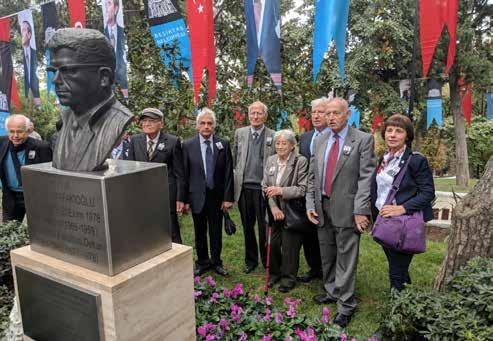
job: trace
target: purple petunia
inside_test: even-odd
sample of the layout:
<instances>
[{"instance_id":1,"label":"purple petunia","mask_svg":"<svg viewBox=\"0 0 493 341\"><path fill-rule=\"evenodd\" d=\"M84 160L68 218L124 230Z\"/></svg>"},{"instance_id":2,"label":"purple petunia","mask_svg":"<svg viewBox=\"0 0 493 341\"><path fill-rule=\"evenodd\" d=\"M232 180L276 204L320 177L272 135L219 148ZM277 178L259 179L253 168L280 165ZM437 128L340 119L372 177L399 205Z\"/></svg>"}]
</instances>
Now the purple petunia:
<instances>
[{"instance_id":1,"label":"purple petunia","mask_svg":"<svg viewBox=\"0 0 493 341\"><path fill-rule=\"evenodd\" d=\"M222 319L219 321L219 325L222 330L226 330L225 331L230 329L229 326L228 321L224 319Z\"/></svg>"},{"instance_id":2,"label":"purple petunia","mask_svg":"<svg viewBox=\"0 0 493 341\"><path fill-rule=\"evenodd\" d=\"M207 323L197 328L197 330L198 334L204 337L208 334L208 332L215 329L216 327L216 325L212 323Z\"/></svg>"},{"instance_id":3,"label":"purple petunia","mask_svg":"<svg viewBox=\"0 0 493 341\"><path fill-rule=\"evenodd\" d=\"M194 283L195 285L199 285L201 281L201 277L199 276L195 276L194 279Z\"/></svg>"},{"instance_id":4,"label":"purple petunia","mask_svg":"<svg viewBox=\"0 0 493 341\"><path fill-rule=\"evenodd\" d=\"M261 299L259 295L257 293L254 298L254 301L257 305L259 303Z\"/></svg>"},{"instance_id":5,"label":"purple petunia","mask_svg":"<svg viewBox=\"0 0 493 341\"><path fill-rule=\"evenodd\" d=\"M209 300L210 303L217 303L217 301L220 296L218 293L214 292Z\"/></svg>"},{"instance_id":6,"label":"purple petunia","mask_svg":"<svg viewBox=\"0 0 493 341\"><path fill-rule=\"evenodd\" d=\"M230 298L231 296L231 290L227 289L229 288L224 288L223 291L223 297L226 298Z\"/></svg>"},{"instance_id":7,"label":"purple petunia","mask_svg":"<svg viewBox=\"0 0 493 341\"><path fill-rule=\"evenodd\" d=\"M248 339L248 335L244 332L243 331L240 335L240 339L239 337L238 341L246 341Z\"/></svg>"},{"instance_id":8,"label":"purple petunia","mask_svg":"<svg viewBox=\"0 0 493 341\"><path fill-rule=\"evenodd\" d=\"M264 337L259 340L261 341L271 341L272 339L273 338L269 335L268 335L264 336Z\"/></svg>"},{"instance_id":9,"label":"purple petunia","mask_svg":"<svg viewBox=\"0 0 493 341\"><path fill-rule=\"evenodd\" d=\"M278 324L282 323L283 318L281 313L277 312L275 314L275 323Z\"/></svg>"},{"instance_id":10,"label":"purple petunia","mask_svg":"<svg viewBox=\"0 0 493 341\"><path fill-rule=\"evenodd\" d=\"M295 310L295 306L294 305L290 305L286 314L289 317L294 318L296 314Z\"/></svg>"},{"instance_id":11,"label":"purple petunia","mask_svg":"<svg viewBox=\"0 0 493 341\"><path fill-rule=\"evenodd\" d=\"M217 287L216 286L216 283L213 277L209 276L208 275L205 279L205 283L209 286L213 288Z\"/></svg>"},{"instance_id":12,"label":"purple petunia","mask_svg":"<svg viewBox=\"0 0 493 341\"><path fill-rule=\"evenodd\" d=\"M330 309L328 307L324 306L322 310L322 321L326 324L328 324L330 320Z\"/></svg>"},{"instance_id":13,"label":"purple petunia","mask_svg":"<svg viewBox=\"0 0 493 341\"><path fill-rule=\"evenodd\" d=\"M202 291L198 290L195 290L194 293L194 299L195 299L199 298L202 294Z\"/></svg>"},{"instance_id":14,"label":"purple petunia","mask_svg":"<svg viewBox=\"0 0 493 341\"><path fill-rule=\"evenodd\" d=\"M269 321L271 317L271 311L270 309L266 309L266 312L264 317L262 318L266 321Z\"/></svg>"},{"instance_id":15,"label":"purple petunia","mask_svg":"<svg viewBox=\"0 0 493 341\"><path fill-rule=\"evenodd\" d=\"M235 304L232 304L230 308L231 312L231 319L236 322L239 322L241 318L241 314L243 313L243 309L239 306Z\"/></svg>"},{"instance_id":16,"label":"purple petunia","mask_svg":"<svg viewBox=\"0 0 493 341\"><path fill-rule=\"evenodd\" d=\"M265 298L265 301L266 305L270 306L271 304L272 306L272 297L268 296Z\"/></svg>"},{"instance_id":17,"label":"purple petunia","mask_svg":"<svg viewBox=\"0 0 493 341\"><path fill-rule=\"evenodd\" d=\"M341 341L347 341L347 336L344 332L342 335L341 333L340 340Z\"/></svg>"},{"instance_id":18,"label":"purple petunia","mask_svg":"<svg viewBox=\"0 0 493 341\"><path fill-rule=\"evenodd\" d=\"M243 285L242 283L237 283L233 289L232 289L231 293L231 297L233 298L237 298L237 296L240 296L244 294L244 290Z\"/></svg>"}]
</instances>

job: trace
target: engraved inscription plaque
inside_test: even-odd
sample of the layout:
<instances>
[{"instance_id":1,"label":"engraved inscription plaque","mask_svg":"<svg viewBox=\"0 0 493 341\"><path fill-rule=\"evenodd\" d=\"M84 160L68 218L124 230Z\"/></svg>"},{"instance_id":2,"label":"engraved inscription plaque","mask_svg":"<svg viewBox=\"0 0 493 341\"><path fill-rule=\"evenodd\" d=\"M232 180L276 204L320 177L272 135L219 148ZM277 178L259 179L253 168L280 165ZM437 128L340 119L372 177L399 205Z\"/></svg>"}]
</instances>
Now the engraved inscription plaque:
<instances>
[{"instance_id":1,"label":"engraved inscription plaque","mask_svg":"<svg viewBox=\"0 0 493 341\"><path fill-rule=\"evenodd\" d=\"M107 160L109 168L99 172L72 172L55 169L48 163L33 165L22 167L22 177L25 190L24 195L32 250L111 276L149 259L171 248L170 220L167 169L164 164L116 160Z\"/></svg>"},{"instance_id":2,"label":"engraved inscription plaque","mask_svg":"<svg viewBox=\"0 0 493 341\"><path fill-rule=\"evenodd\" d=\"M43 276L22 267L16 266L15 270L19 302L24 332L25 335L36 341L96 341L103 340L103 329L101 313L101 304L99 295L80 288L76 288Z\"/></svg>"}]
</instances>

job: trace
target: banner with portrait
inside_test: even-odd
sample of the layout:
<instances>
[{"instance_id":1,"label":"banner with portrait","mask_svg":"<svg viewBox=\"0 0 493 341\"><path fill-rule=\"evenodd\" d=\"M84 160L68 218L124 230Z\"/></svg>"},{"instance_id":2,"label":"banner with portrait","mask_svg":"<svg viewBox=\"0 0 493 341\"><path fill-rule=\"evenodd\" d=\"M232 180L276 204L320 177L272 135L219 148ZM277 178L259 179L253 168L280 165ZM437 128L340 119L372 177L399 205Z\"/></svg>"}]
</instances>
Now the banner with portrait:
<instances>
[{"instance_id":1,"label":"banner with portrait","mask_svg":"<svg viewBox=\"0 0 493 341\"><path fill-rule=\"evenodd\" d=\"M179 56L176 61L177 64L181 64L187 71L191 80L192 76L191 58L189 34L183 17L180 11L177 0L147 0L145 3L146 14L149 21L151 34L156 44L159 48L176 43L179 50ZM171 61L167 54L161 50L161 56L164 64L167 66Z\"/></svg>"},{"instance_id":2,"label":"banner with portrait","mask_svg":"<svg viewBox=\"0 0 493 341\"><path fill-rule=\"evenodd\" d=\"M38 62L37 61L37 52L35 36L35 32L32 13L32 10L28 9L20 12L19 11L18 18L21 34L21 47L23 51L24 81L24 93L26 98L29 97L30 92L34 100L35 104L40 105L39 80L37 73Z\"/></svg>"},{"instance_id":3,"label":"banner with portrait","mask_svg":"<svg viewBox=\"0 0 493 341\"><path fill-rule=\"evenodd\" d=\"M58 27L58 18L56 10L56 6L54 1L41 4L41 9L43 26L44 40L45 46L54 33ZM53 80L53 72L47 72L47 94L49 95L53 87L52 78ZM51 61L51 57L49 49L45 49L45 55L46 65L50 65Z\"/></svg>"},{"instance_id":4,"label":"banner with portrait","mask_svg":"<svg viewBox=\"0 0 493 341\"><path fill-rule=\"evenodd\" d=\"M128 96L127 65L126 52L126 39L124 31L124 21L122 0L102 0L102 6L104 25L104 33L114 48L116 61L115 76L115 83L120 86L121 92L126 100Z\"/></svg>"}]
</instances>

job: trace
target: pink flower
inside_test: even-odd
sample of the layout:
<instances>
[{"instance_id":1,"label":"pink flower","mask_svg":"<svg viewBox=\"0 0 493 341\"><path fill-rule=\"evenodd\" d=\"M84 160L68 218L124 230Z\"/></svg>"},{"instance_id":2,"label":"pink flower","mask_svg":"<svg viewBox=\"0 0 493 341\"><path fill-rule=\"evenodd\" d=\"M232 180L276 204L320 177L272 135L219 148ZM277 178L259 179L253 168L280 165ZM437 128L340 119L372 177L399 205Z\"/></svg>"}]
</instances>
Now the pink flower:
<instances>
[{"instance_id":1,"label":"pink flower","mask_svg":"<svg viewBox=\"0 0 493 341\"><path fill-rule=\"evenodd\" d=\"M216 283L213 277L209 276L208 275L205 279L205 283L211 287L213 288L216 287Z\"/></svg>"},{"instance_id":2,"label":"pink flower","mask_svg":"<svg viewBox=\"0 0 493 341\"><path fill-rule=\"evenodd\" d=\"M265 315L263 319L266 321L269 321L271 317L271 311L270 309L266 309L266 311Z\"/></svg>"},{"instance_id":3,"label":"pink flower","mask_svg":"<svg viewBox=\"0 0 493 341\"><path fill-rule=\"evenodd\" d=\"M227 289L229 288L224 288L223 291L223 297L226 298L230 298L231 296L231 290Z\"/></svg>"},{"instance_id":4,"label":"pink flower","mask_svg":"<svg viewBox=\"0 0 493 341\"><path fill-rule=\"evenodd\" d=\"M237 340L242 341L246 341L248 339L248 335L244 332L242 332L239 339Z\"/></svg>"},{"instance_id":5,"label":"pink flower","mask_svg":"<svg viewBox=\"0 0 493 341\"><path fill-rule=\"evenodd\" d=\"M212 334L208 334L205 339L207 341L212 341L218 339L219 339L216 335Z\"/></svg>"},{"instance_id":6,"label":"pink flower","mask_svg":"<svg viewBox=\"0 0 493 341\"><path fill-rule=\"evenodd\" d=\"M324 306L322 310L322 319L325 324L328 324L330 319L330 309L328 307Z\"/></svg>"},{"instance_id":7,"label":"pink flower","mask_svg":"<svg viewBox=\"0 0 493 341\"><path fill-rule=\"evenodd\" d=\"M211 303L217 303L217 299L221 296L218 293L214 292L211 297L209 301Z\"/></svg>"},{"instance_id":8,"label":"pink flower","mask_svg":"<svg viewBox=\"0 0 493 341\"><path fill-rule=\"evenodd\" d=\"M232 290L231 295L234 299L235 298L244 294L243 284L241 283L239 283L235 285L235 286Z\"/></svg>"},{"instance_id":9,"label":"pink flower","mask_svg":"<svg viewBox=\"0 0 493 341\"><path fill-rule=\"evenodd\" d=\"M198 334L203 337L205 337L207 334L207 329L205 325L198 327L197 330Z\"/></svg>"},{"instance_id":10,"label":"pink flower","mask_svg":"<svg viewBox=\"0 0 493 341\"><path fill-rule=\"evenodd\" d=\"M284 301L285 304L289 306L295 306L293 307L297 308L301 302L301 300L299 299L294 299L290 297L286 297Z\"/></svg>"},{"instance_id":11,"label":"pink flower","mask_svg":"<svg viewBox=\"0 0 493 341\"><path fill-rule=\"evenodd\" d=\"M269 335L264 336L261 340L260 338L260 341L271 341L272 337Z\"/></svg>"},{"instance_id":12,"label":"pink flower","mask_svg":"<svg viewBox=\"0 0 493 341\"><path fill-rule=\"evenodd\" d=\"M340 337L340 341L347 341L347 336L344 332Z\"/></svg>"},{"instance_id":13,"label":"pink flower","mask_svg":"<svg viewBox=\"0 0 493 341\"><path fill-rule=\"evenodd\" d=\"M282 319L282 314L278 312L276 312L275 315L275 320L276 324L278 324L282 323L283 317Z\"/></svg>"},{"instance_id":14,"label":"pink flower","mask_svg":"<svg viewBox=\"0 0 493 341\"><path fill-rule=\"evenodd\" d=\"M301 335L304 335L304 331L298 328L296 328L295 331L295 335L296 335L301 338Z\"/></svg>"},{"instance_id":15,"label":"pink flower","mask_svg":"<svg viewBox=\"0 0 493 341\"><path fill-rule=\"evenodd\" d=\"M293 338L291 336L287 336L284 340L285 341L293 341Z\"/></svg>"},{"instance_id":16,"label":"pink flower","mask_svg":"<svg viewBox=\"0 0 493 341\"><path fill-rule=\"evenodd\" d=\"M201 296L202 295L202 291L198 290L194 291L194 298L195 300Z\"/></svg>"},{"instance_id":17,"label":"pink flower","mask_svg":"<svg viewBox=\"0 0 493 341\"><path fill-rule=\"evenodd\" d=\"M268 296L265 298L265 301L266 305L270 306L271 304L272 306L272 297Z\"/></svg>"},{"instance_id":18,"label":"pink flower","mask_svg":"<svg viewBox=\"0 0 493 341\"><path fill-rule=\"evenodd\" d=\"M261 300L259 295L257 293L254 298L254 301L257 305L260 301Z\"/></svg>"},{"instance_id":19,"label":"pink flower","mask_svg":"<svg viewBox=\"0 0 493 341\"><path fill-rule=\"evenodd\" d=\"M288 310L286 314L288 316L292 318L294 318L296 314L295 309L296 308L292 305L290 305Z\"/></svg>"},{"instance_id":20,"label":"pink flower","mask_svg":"<svg viewBox=\"0 0 493 341\"><path fill-rule=\"evenodd\" d=\"M239 306L235 304L232 304L230 308L231 310L231 319L236 322L239 322L241 318L241 314L243 313L243 309Z\"/></svg>"},{"instance_id":21,"label":"pink flower","mask_svg":"<svg viewBox=\"0 0 493 341\"><path fill-rule=\"evenodd\" d=\"M222 319L219 321L219 325L222 330L228 330L230 329L227 321L228 320Z\"/></svg>"},{"instance_id":22,"label":"pink flower","mask_svg":"<svg viewBox=\"0 0 493 341\"><path fill-rule=\"evenodd\" d=\"M194 276L194 283L195 285L199 285L201 280L201 277L200 276L196 276L195 278Z\"/></svg>"},{"instance_id":23,"label":"pink flower","mask_svg":"<svg viewBox=\"0 0 493 341\"><path fill-rule=\"evenodd\" d=\"M358 341L357 338L353 337L351 341Z\"/></svg>"}]
</instances>

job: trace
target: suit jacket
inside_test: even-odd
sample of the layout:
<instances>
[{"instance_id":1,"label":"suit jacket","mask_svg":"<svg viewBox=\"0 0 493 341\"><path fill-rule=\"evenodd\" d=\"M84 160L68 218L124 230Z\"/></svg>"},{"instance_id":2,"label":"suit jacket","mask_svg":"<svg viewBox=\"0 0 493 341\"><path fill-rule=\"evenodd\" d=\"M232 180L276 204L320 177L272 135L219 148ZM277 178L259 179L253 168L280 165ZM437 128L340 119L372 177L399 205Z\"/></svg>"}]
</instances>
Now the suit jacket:
<instances>
[{"instance_id":1,"label":"suit jacket","mask_svg":"<svg viewBox=\"0 0 493 341\"><path fill-rule=\"evenodd\" d=\"M293 151L290 155L287 161L286 168L283 174L279 185L282 189L283 193L281 197L271 198L268 200L270 208L279 207L282 211L285 206L285 200L289 200L297 198L301 198L305 196L307 188L308 174L308 161L304 156L300 155ZM278 167L277 163L278 159L278 154L269 157L265 164L262 185L263 189L264 189L270 186L277 186L276 181L278 173Z\"/></svg>"},{"instance_id":2,"label":"suit jacket","mask_svg":"<svg viewBox=\"0 0 493 341\"><path fill-rule=\"evenodd\" d=\"M146 134L139 134L132 136L129 146L128 155L128 160L163 163L167 164L168 170L169 194L171 212L176 212L176 201L185 201L185 185L183 169L183 159L181 143L180 139L173 135L161 131L159 137L157 144L150 161L147 158L147 147Z\"/></svg>"},{"instance_id":3,"label":"suit jacket","mask_svg":"<svg viewBox=\"0 0 493 341\"><path fill-rule=\"evenodd\" d=\"M115 82L119 84L122 89L128 89L127 74L127 68L125 54L125 41L124 28L118 25L117 26L117 38L116 36L117 41L115 55L116 60L115 78ZM106 26L104 29L104 33L107 38L110 39L108 27Z\"/></svg>"},{"instance_id":4,"label":"suit jacket","mask_svg":"<svg viewBox=\"0 0 493 341\"><path fill-rule=\"evenodd\" d=\"M333 225L340 227L348 227L355 226L354 215L370 215L370 196L371 178L375 168L374 145L373 136L350 126L343 144L343 150L337 162L332 184L329 216ZM319 217L319 226L324 226L324 218L322 206L322 187L325 150L332 133L322 135L314 141L313 154L310 163L306 204L307 210L315 210Z\"/></svg>"},{"instance_id":5,"label":"suit jacket","mask_svg":"<svg viewBox=\"0 0 493 341\"><path fill-rule=\"evenodd\" d=\"M30 47L30 66L27 65L24 56L24 83L25 93L26 99L29 95L29 89L31 89L34 98L40 98L39 89L39 80L37 74L37 55L36 50Z\"/></svg>"},{"instance_id":6,"label":"suit jacket","mask_svg":"<svg viewBox=\"0 0 493 341\"><path fill-rule=\"evenodd\" d=\"M50 147L49 143L42 141L34 139L30 137L25 142L26 146L25 153L25 165L36 164L46 162L50 162L52 159L52 151ZM7 175L4 169L4 163L6 155L9 151L9 138L3 135L0 139L0 177L2 184L2 191L4 192L4 196L11 193L10 189L8 188ZM28 157L34 153L33 157Z\"/></svg>"},{"instance_id":7,"label":"suit jacket","mask_svg":"<svg viewBox=\"0 0 493 341\"><path fill-rule=\"evenodd\" d=\"M206 183L205 172L202 157L199 135L186 140L183 144L183 148L184 170L186 186L186 195L185 202L190 204L193 214L199 214L202 210L204 206L206 197ZM208 200L214 200L219 210L222 201L234 202L233 173L233 161L229 142L214 135L213 140L214 183L213 196Z\"/></svg>"},{"instance_id":8,"label":"suit jacket","mask_svg":"<svg viewBox=\"0 0 493 341\"><path fill-rule=\"evenodd\" d=\"M403 166L406 162L409 156L412 155L408 168L403 178L398 191L395 197L396 204L405 206L406 214L410 214L423 209L424 220L427 221L433 219L432 201L435 199L435 192L432 172L429 167L427 160L422 154L414 152L414 154L410 148L406 148L400 163L401 168L399 172L403 172ZM373 216L375 220L378 214L378 210L375 206L377 195L376 168L372 176L371 189L371 204ZM378 164L380 164L383 158L381 158ZM398 176L396 175L394 179Z\"/></svg>"},{"instance_id":9,"label":"suit jacket","mask_svg":"<svg viewBox=\"0 0 493 341\"><path fill-rule=\"evenodd\" d=\"M245 168L249 146L249 137L251 133L251 126L250 126L240 128L235 131L233 154L235 159L234 178L235 201L238 201L241 194ZM265 166L267 158L275 153L275 150L273 142L273 136L275 132L265 126L264 139L264 144L263 165Z\"/></svg>"}]
</instances>

